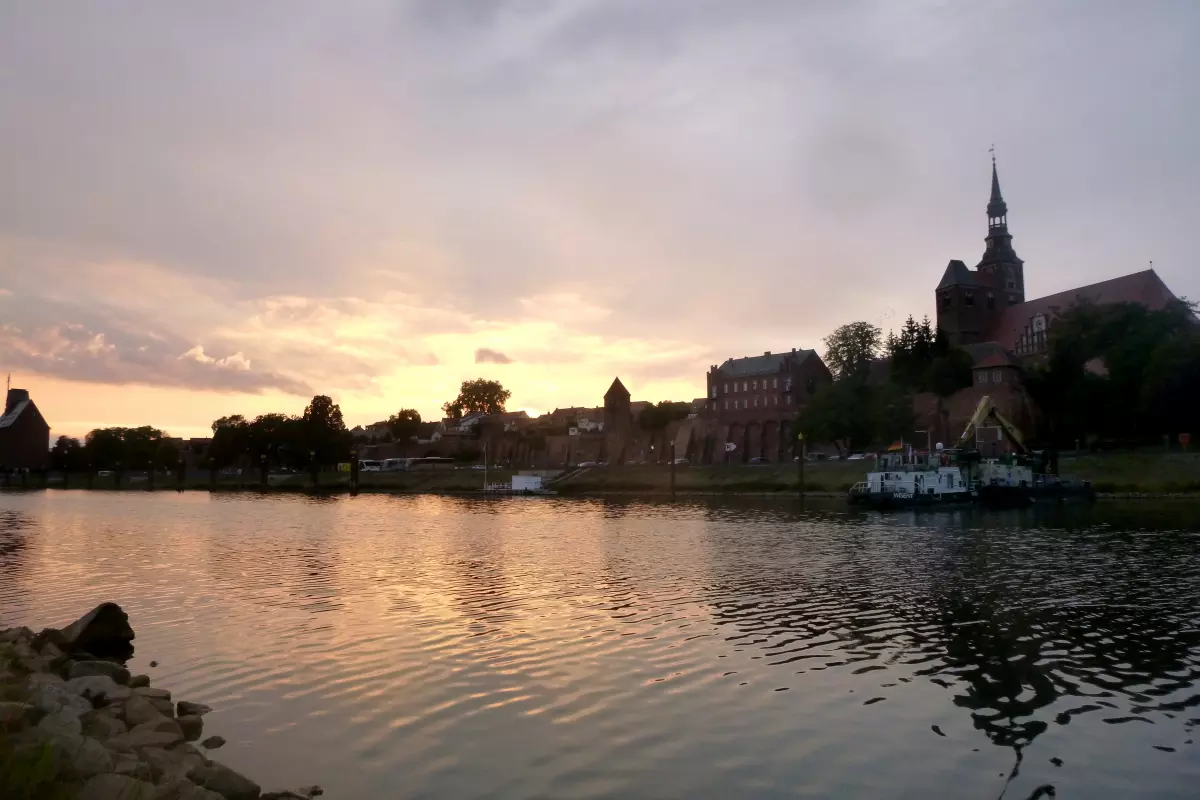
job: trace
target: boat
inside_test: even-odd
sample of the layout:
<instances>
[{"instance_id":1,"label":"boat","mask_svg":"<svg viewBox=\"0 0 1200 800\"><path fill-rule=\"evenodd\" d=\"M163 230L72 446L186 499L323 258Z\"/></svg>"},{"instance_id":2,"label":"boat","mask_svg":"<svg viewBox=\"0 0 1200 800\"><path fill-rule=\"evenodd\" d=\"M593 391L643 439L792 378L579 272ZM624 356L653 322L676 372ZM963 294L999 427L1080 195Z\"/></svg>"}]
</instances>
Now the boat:
<instances>
[{"instance_id":1,"label":"boat","mask_svg":"<svg viewBox=\"0 0 1200 800\"><path fill-rule=\"evenodd\" d=\"M976 493L960 466L942 458L942 454L916 453L910 452L882 455L879 466L883 469L867 474L866 480L852 487L849 494L849 503L856 505L864 505L874 508L941 507L970 504L976 500Z\"/></svg>"},{"instance_id":2,"label":"boat","mask_svg":"<svg viewBox=\"0 0 1200 800\"><path fill-rule=\"evenodd\" d=\"M852 486L848 499L851 504L883 508L939 506L975 503L988 508L1019 508L1041 501L1059 502L1070 499L1095 500L1095 492L1090 482L1065 479L1057 474L1057 456L1051 451L1034 452L1026 446L1021 432L984 396L955 447L947 449L939 442L934 452L920 452L902 447L881 457L880 471L868 473L866 480ZM978 451L967 447L980 425L985 421L994 422L1014 448L1015 453L999 458L983 458Z\"/></svg>"}]
</instances>

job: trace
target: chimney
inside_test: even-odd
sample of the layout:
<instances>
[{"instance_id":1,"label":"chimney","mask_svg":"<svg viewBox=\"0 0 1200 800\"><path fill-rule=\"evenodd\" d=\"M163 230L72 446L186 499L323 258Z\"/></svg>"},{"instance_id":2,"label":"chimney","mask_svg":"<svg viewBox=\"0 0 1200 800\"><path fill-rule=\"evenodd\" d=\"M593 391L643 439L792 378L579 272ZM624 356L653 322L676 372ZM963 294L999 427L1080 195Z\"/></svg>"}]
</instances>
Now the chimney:
<instances>
[{"instance_id":1,"label":"chimney","mask_svg":"<svg viewBox=\"0 0 1200 800\"><path fill-rule=\"evenodd\" d=\"M18 404L29 399L29 394L27 390L10 388L7 393L4 415L8 413Z\"/></svg>"},{"instance_id":2,"label":"chimney","mask_svg":"<svg viewBox=\"0 0 1200 800\"><path fill-rule=\"evenodd\" d=\"M769 350L764 352L764 356L770 356L771 354Z\"/></svg>"}]
</instances>

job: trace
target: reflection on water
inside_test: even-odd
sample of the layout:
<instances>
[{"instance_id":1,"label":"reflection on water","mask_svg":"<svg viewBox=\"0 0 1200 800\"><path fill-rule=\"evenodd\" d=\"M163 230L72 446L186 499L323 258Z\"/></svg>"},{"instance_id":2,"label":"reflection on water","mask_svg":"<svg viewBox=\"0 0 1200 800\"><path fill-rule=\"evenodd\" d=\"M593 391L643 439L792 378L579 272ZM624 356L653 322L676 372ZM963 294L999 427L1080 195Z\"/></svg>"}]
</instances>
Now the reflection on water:
<instances>
[{"instance_id":1,"label":"reflection on water","mask_svg":"<svg viewBox=\"0 0 1200 800\"><path fill-rule=\"evenodd\" d=\"M753 499L677 504L605 500L273 497L62 492L0 495L0 624L59 625L105 598L124 604L138 632L136 670L157 659L156 682L216 707L207 728L230 739L222 758L273 785L319 782L335 797L1027 797L1049 784L1064 798L1193 797L1200 770L1192 735L1200 709L1200 507L1102 504L990 515L973 512L879 515Z\"/></svg>"}]
</instances>

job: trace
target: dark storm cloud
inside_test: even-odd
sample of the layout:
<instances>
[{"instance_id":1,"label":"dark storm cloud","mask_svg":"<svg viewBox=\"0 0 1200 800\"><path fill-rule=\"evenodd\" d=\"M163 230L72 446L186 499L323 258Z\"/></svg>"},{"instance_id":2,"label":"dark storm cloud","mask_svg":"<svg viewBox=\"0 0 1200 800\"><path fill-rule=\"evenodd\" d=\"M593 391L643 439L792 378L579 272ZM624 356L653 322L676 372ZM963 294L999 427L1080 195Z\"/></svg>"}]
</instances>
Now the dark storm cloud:
<instances>
[{"instance_id":1,"label":"dark storm cloud","mask_svg":"<svg viewBox=\"0 0 1200 800\"><path fill-rule=\"evenodd\" d=\"M480 348L475 350L475 363L511 364L513 360L502 352L487 348Z\"/></svg>"}]
</instances>

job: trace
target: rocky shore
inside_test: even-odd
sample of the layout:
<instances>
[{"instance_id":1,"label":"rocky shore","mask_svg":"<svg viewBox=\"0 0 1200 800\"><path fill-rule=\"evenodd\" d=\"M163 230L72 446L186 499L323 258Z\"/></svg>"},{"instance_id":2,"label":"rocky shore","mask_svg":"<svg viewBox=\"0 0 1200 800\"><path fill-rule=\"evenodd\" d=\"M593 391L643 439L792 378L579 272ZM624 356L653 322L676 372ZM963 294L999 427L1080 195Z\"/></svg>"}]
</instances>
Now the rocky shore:
<instances>
[{"instance_id":1,"label":"rocky shore","mask_svg":"<svg viewBox=\"0 0 1200 800\"><path fill-rule=\"evenodd\" d=\"M151 686L147 675L131 675L124 664L132 654L133 631L122 608L107 602L62 629L49 628L37 633L23 627L0 630L0 796L6 800L288 800L305 800L321 793L321 788L265 792L252 780L208 757L209 752L225 743L218 735L201 740L204 715L212 709L202 704L184 701L174 702L168 690Z\"/></svg>"}]
</instances>

